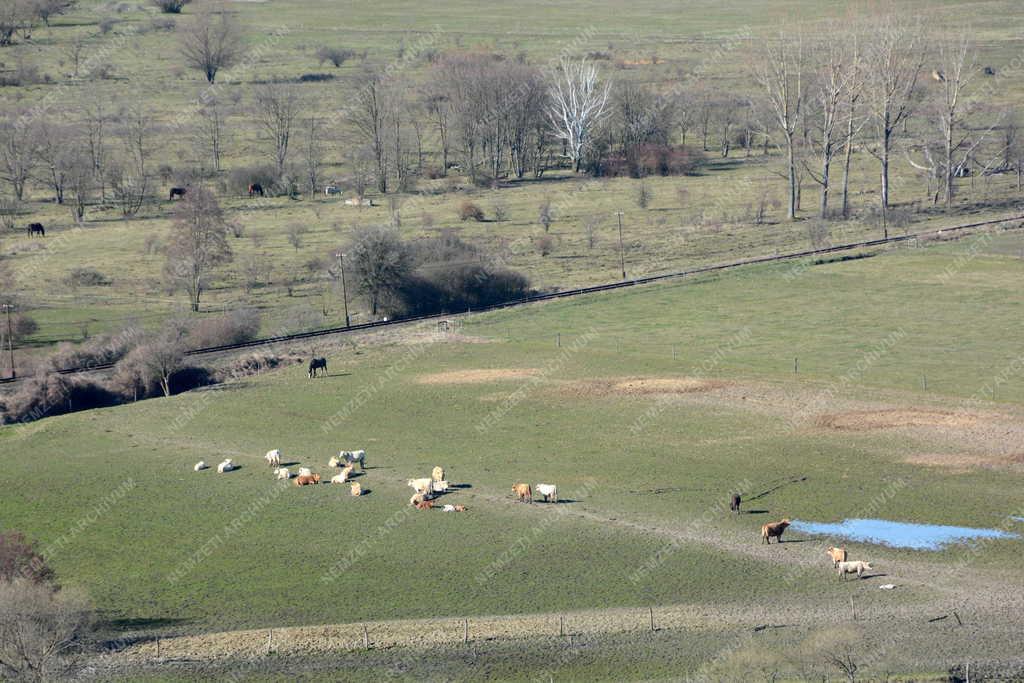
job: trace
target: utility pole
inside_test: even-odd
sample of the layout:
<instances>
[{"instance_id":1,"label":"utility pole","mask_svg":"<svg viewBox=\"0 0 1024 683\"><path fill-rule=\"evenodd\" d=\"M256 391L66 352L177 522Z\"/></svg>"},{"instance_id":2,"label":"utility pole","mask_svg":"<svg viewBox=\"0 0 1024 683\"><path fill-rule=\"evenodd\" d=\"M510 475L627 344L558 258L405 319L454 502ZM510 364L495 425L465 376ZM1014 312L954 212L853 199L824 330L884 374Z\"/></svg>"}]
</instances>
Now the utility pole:
<instances>
[{"instance_id":1,"label":"utility pole","mask_svg":"<svg viewBox=\"0 0 1024 683\"><path fill-rule=\"evenodd\" d=\"M14 361L13 344L13 337L11 317L11 311L12 305L8 303L3 303L2 307L6 313L7 334L10 366L10 375L11 379L16 378L16 373Z\"/></svg>"},{"instance_id":2,"label":"utility pole","mask_svg":"<svg viewBox=\"0 0 1024 683\"><path fill-rule=\"evenodd\" d=\"M343 296L346 327L350 327L350 319L347 298L347 288L344 267L344 253L339 251L337 255L339 262L341 278L343 290Z\"/></svg>"},{"instance_id":3,"label":"utility pole","mask_svg":"<svg viewBox=\"0 0 1024 683\"><path fill-rule=\"evenodd\" d=\"M626 272L624 264L623 235L622 237L622 220L623 212L617 211L620 254L620 263L622 278L624 281L626 278Z\"/></svg>"}]
</instances>

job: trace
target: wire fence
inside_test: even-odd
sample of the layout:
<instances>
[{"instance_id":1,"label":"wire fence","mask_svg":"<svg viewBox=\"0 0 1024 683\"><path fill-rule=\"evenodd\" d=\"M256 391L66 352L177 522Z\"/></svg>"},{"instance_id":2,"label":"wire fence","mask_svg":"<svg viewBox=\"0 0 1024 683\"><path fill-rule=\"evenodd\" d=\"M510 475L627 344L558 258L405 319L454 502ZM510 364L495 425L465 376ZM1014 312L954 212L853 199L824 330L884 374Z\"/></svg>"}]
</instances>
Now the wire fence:
<instances>
[{"instance_id":1,"label":"wire fence","mask_svg":"<svg viewBox=\"0 0 1024 683\"><path fill-rule=\"evenodd\" d=\"M763 264L911 241L1024 219L1024 214L1008 217L959 225L926 231L781 254L767 255L609 283L540 294L496 304L461 313L444 313L407 317L394 320L382 320L257 339L237 343L187 350L185 356L196 356L318 338L326 336L348 334L370 330L459 317L464 315L512 308L536 303L586 295L738 268L752 265ZM64 368L56 371L61 374L76 374L109 369L115 366L113 362L81 367ZM0 378L0 384L10 384L24 378Z\"/></svg>"}]
</instances>

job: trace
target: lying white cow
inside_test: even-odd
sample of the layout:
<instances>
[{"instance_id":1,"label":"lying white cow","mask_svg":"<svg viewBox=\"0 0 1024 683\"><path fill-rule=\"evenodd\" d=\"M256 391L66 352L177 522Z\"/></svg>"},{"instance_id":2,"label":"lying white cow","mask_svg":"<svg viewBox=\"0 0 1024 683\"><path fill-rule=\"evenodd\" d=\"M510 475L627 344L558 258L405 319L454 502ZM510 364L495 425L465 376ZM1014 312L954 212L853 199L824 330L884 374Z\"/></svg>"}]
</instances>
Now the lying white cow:
<instances>
[{"instance_id":1,"label":"lying white cow","mask_svg":"<svg viewBox=\"0 0 1024 683\"><path fill-rule=\"evenodd\" d=\"M231 459L226 459L219 464L217 469L218 473L223 473L233 471L238 467L233 463Z\"/></svg>"},{"instance_id":2,"label":"lying white cow","mask_svg":"<svg viewBox=\"0 0 1024 683\"><path fill-rule=\"evenodd\" d=\"M209 466L202 460L201 460L195 464L193 469L197 472L203 470L208 469Z\"/></svg>"},{"instance_id":3,"label":"lying white cow","mask_svg":"<svg viewBox=\"0 0 1024 683\"><path fill-rule=\"evenodd\" d=\"M332 456L329 460L328 466L332 468L338 467L342 461L336 456Z\"/></svg>"},{"instance_id":4,"label":"lying white cow","mask_svg":"<svg viewBox=\"0 0 1024 683\"><path fill-rule=\"evenodd\" d=\"M335 475L330 481L331 483L338 484L347 483L350 472L352 471L346 468L342 470L339 474Z\"/></svg>"},{"instance_id":5,"label":"lying white cow","mask_svg":"<svg viewBox=\"0 0 1024 683\"><path fill-rule=\"evenodd\" d=\"M291 474L287 468L279 468L274 470L277 480L286 479L291 479Z\"/></svg>"},{"instance_id":6,"label":"lying white cow","mask_svg":"<svg viewBox=\"0 0 1024 683\"><path fill-rule=\"evenodd\" d=\"M357 206L372 207L373 203L371 199L358 197L353 198L345 199L344 204L348 206Z\"/></svg>"},{"instance_id":7,"label":"lying white cow","mask_svg":"<svg viewBox=\"0 0 1024 683\"><path fill-rule=\"evenodd\" d=\"M545 502L557 502L558 501L556 485L539 483L535 486L535 490L543 496Z\"/></svg>"},{"instance_id":8,"label":"lying white cow","mask_svg":"<svg viewBox=\"0 0 1024 683\"><path fill-rule=\"evenodd\" d=\"M275 450L268 451L264 457L267 463L270 467L279 468L281 459L281 453L279 449L273 449Z\"/></svg>"},{"instance_id":9,"label":"lying white cow","mask_svg":"<svg viewBox=\"0 0 1024 683\"><path fill-rule=\"evenodd\" d=\"M449 482L446 480L434 480L432 484L432 488L433 492L439 493L443 493L448 491L449 487Z\"/></svg>"},{"instance_id":10,"label":"lying white cow","mask_svg":"<svg viewBox=\"0 0 1024 683\"><path fill-rule=\"evenodd\" d=\"M298 476L312 476L311 469L306 467L300 467L298 471Z\"/></svg>"}]
</instances>

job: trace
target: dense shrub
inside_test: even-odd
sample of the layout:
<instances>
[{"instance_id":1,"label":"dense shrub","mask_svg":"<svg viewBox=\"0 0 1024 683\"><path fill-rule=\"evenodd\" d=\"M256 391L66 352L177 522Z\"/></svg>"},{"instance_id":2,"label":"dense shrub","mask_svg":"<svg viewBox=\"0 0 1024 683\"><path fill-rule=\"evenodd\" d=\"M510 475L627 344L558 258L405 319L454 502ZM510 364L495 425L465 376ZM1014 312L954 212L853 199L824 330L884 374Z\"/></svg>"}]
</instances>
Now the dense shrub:
<instances>
[{"instance_id":1,"label":"dense shrub","mask_svg":"<svg viewBox=\"0 0 1024 683\"><path fill-rule=\"evenodd\" d=\"M329 81L335 79L334 74L318 73L306 73L299 76L298 81L303 83L312 82L320 82Z\"/></svg>"},{"instance_id":2,"label":"dense shrub","mask_svg":"<svg viewBox=\"0 0 1024 683\"><path fill-rule=\"evenodd\" d=\"M134 327L130 327L115 335L99 335L82 344L74 345L67 343L63 343L45 360L45 367L50 370L73 368L86 368L116 362L125 356L141 338L141 331Z\"/></svg>"},{"instance_id":3,"label":"dense shrub","mask_svg":"<svg viewBox=\"0 0 1024 683\"><path fill-rule=\"evenodd\" d=\"M55 579L55 573L46 563L44 558L37 550L35 545L19 532L0 532L0 581L12 581L17 578L24 578L37 583L49 583Z\"/></svg>"},{"instance_id":4,"label":"dense shrub","mask_svg":"<svg viewBox=\"0 0 1024 683\"><path fill-rule=\"evenodd\" d=\"M399 297L402 303L404 315L417 315L461 312L523 298L530 294L529 280L523 275L502 267L489 267L484 264L442 264L435 267L415 273L400 290Z\"/></svg>"},{"instance_id":5,"label":"dense shrub","mask_svg":"<svg viewBox=\"0 0 1024 683\"><path fill-rule=\"evenodd\" d=\"M590 169L592 173L599 176L618 177L627 176L637 178L652 175L668 176L697 174L703 163L703 157L687 148L660 144L646 144L636 148L628 157L622 154L612 155Z\"/></svg>"},{"instance_id":6,"label":"dense shrub","mask_svg":"<svg viewBox=\"0 0 1024 683\"><path fill-rule=\"evenodd\" d=\"M339 67L346 61L355 56L355 52L349 49L337 48L322 46L316 50L316 56L319 61L318 63L322 65L326 62L330 62L334 67Z\"/></svg>"},{"instance_id":7,"label":"dense shrub","mask_svg":"<svg viewBox=\"0 0 1024 683\"><path fill-rule=\"evenodd\" d=\"M462 203L459 209L459 216L462 221L473 220L479 222L485 221L485 216L483 210L478 206L471 202L467 201Z\"/></svg>"},{"instance_id":8,"label":"dense shrub","mask_svg":"<svg viewBox=\"0 0 1024 683\"><path fill-rule=\"evenodd\" d=\"M232 312L212 317L206 317L191 325L185 344L189 348L204 348L239 343L255 338L259 331L261 322L260 312L251 308L243 308Z\"/></svg>"},{"instance_id":9,"label":"dense shrub","mask_svg":"<svg viewBox=\"0 0 1024 683\"><path fill-rule=\"evenodd\" d=\"M160 10L161 12L169 14L176 14L180 13L183 7L192 0L151 0L152 4Z\"/></svg>"},{"instance_id":10,"label":"dense shrub","mask_svg":"<svg viewBox=\"0 0 1024 683\"><path fill-rule=\"evenodd\" d=\"M73 268L64 279L64 283L70 287L89 286L102 286L110 284L110 280L99 271L93 268L85 267Z\"/></svg>"},{"instance_id":11,"label":"dense shrub","mask_svg":"<svg viewBox=\"0 0 1024 683\"><path fill-rule=\"evenodd\" d=\"M231 170L228 182L228 187L231 193L239 195L247 194L249 185L253 183L259 183L268 194L276 194L275 189L281 185L275 169L272 165L257 165L255 166L241 166Z\"/></svg>"},{"instance_id":12,"label":"dense shrub","mask_svg":"<svg viewBox=\"0 0 1024 683\"><path fill-rule=\"evenodd\" d=\"M21 387L6 402L5 421L10 422L28 422L51 416L82 410L115 405L118 401L118 397L105 387L91 380L79 377L73 377L50 372L41 372L23 383Z\"/></svg>"}]
</instances>

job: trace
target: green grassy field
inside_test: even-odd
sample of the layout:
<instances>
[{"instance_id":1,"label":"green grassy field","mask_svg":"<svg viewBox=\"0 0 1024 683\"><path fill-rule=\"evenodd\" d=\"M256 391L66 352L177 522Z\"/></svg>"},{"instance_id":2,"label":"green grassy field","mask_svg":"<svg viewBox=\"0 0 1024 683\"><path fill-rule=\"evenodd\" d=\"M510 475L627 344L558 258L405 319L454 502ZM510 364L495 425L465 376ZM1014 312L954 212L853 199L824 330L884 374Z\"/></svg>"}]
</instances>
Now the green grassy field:
<instances>
[{"instance_id":1,"label":"green grassy field","mask_svg":"<svg viewBox=\"0 0 1024 683\"><path fill-rule=\"evenodd\" d=\"M977 258L962 260L971 240L804 268L788 264L470 317L456 338L433 342L423 333L391 345L363 343L330 353L331 377L311 382L298 367L206 391L61 417L0 431L5 460L0 519L40 540L64 582L86 588L114 629L186 633L291 625L692 604L707 610L759 610L781 596L790 609L814 611L855 594L868 626L882 624L915 645L891 660L910 673L945 655L915 641L910 623L886 621L887 609L938 611L955 595L969 603L1020 580L1019 539L929 553L848 543L855 558L870 557L901 590L887 595L874 589L878 581L843 584L828 569L820 541L759 548L758 526L770 518L836 521L863 513L864 504L897 483L899 493L872 506L871 516L911 521L990 527L1021 511L1019 454L1011 443L1021 420L1020 350L1006 333L1020 318L1021 234L1005 231L985 240ZM371 493L356 500L344 486L295 487L273 482L261 454L276 446L288 459L327 473L326 459L340 448L367 448L370 468L359 480ZM443 498L470 506L468 514L410 511L405 478L426 475L435 464L444 465L452 482L467 485ZM824 415L858 415L864 411L914 410L924 421L907 427L834 429L819 420ZM563 504L526 506L512 502L508 487L518 480L557 482ZM1008 653L995 625L1006 622L983 602L962 609L989 622L985 651ZM731 515L721 508L734 488L752 495L801 476L747 506L764 514ZM194 461L218 462L225 456L244 466L230 475L191 472ZM948 563L963 563L965 573L951 583L922 580ZM964 402L1002 375L995 401ZM859 371L859 362L896 330L897 341ZM635 387L636 377L670 382L650 393ZM676 390L670 381L700 377L711 385ZM665 649L654 648L648 673L663 671ZM609 653L602 678L625 663ZM590 660L564 666L586 679ZM948 425L945 412L958 409L968 422ZM954 587L971 583L979 588L969 599ZM953 268L955 287L940 277Z\"/></svg>"},{"instance_id":2,"label":"green grassy field","mask_svg":"<svg viewBox=\"0 0 1024 683\"><path fill-rule=\"evenodd\" d=\"M295 78L306 72L331 71L337 81L301 85L308 112L328 116L344 106L365 65L357 57L338 69L316 65L315 49L325 43L367 52L368 64L399 63L398 77L415 84L426 70L425 51L492 50L542 63L564 49L574 54L605 50L613 57L600 65L609 79L642 81L661 91L684 83L684 92L704 81L717 90L756 93L747 73L748 38L774 34L780 17L799 16L810 35L836 10L803 0L780 3L691 3L666 10L659 0L642 1L612 25L599 19L610 11L608 3L478 7L468 2L411 9L403 2L352 8L329 2L232 2L231 7L246 28L248 49L259 58L222 76L218 94L230 104L225 169L266 161L267 148L251 121L252 88L261 81ZM463 179L420 182L419 192L398 195L404 236L413 240L451 229L546 289L604 282L619 278L619 250L615 212L623 211L625 263L631 276L810 246L808 224L783 222L781 159L776 149L767 157L735 150L724 160L712 148L706 169L699 176L647 179L653 198L645 209L635 203L639 181L628 179L594 182L553 170L541 181L516 182L500 189L472 190ZM83 229L75 229L66 209L53 205L41 184L31 188L27 214L45 223L53 240L30 242L16 232L0 244L41 327L26 343L30 355L41 353L53 344L123 327L131 320L153 325L183 307L185 297L168 295L161 284L162 255L145 246L166 239L171 207L164 201L169 180L153 177L154 200L133 220L122 220L113 208L97 200L89 209ZM4 48L4 63L30 62L52 78L52 83L4 89L2 110L16 112L42 102L64 102L92 96L114 103L139 97L152 112L152 168L186 169L202 163L188 141L169 135L168 126L203 90L204 83L179 63L175 33L150 29L151 12L125 2L117 13L104 3L85 2L73 13L37 30L32 42ZM246 238L231 240L236 259L217 273L203 307L213 312L243 304L261 309L266 332L337 324L343 316L336 287L305 265L344 245L354 228L390 221L389 198L376 197L379 207L363 210L343 206L341 201L271 199L254 205L220 191L230 215L246 227ZM938 28L958 26L966 13L979 44L979 62L998 69L986 102L994 107L1019 100L1024 84L1014 64L1018 38L1005 28L1016 16L1012 2L905 2L910 9L925 7ZM926 201L923 179L902 160L894 169L893 197L913 221L897 230L918 229L1013 214L1019 197L1009 175L964 180L953 211L918 211ZM86 38L86 55L99 54L112 65L114 78L72 80L66 48L74 37ZM876 164L867 152L857 151L853 177L853 207L862 212L877 203ZM326 177L344 180L350 173L351 133L341 124L328 154ZM843 242L881 234L875 220L862 216L830 225L830 240ZM547 198L555 205L552 254L542 257L536 241L544 232L537 222L538 206ZM457 219L458 206L467 198L478 203L489 217L503 204L508 220L466 224ZM73 267L94 267L112 280L108 286L69 288L63 280ZM260 258L271 275L251 293L244 290L243 266L252 258ZM288 245L284 230L293 222L310 228L299 250ZM804 185L804 217L813 215L817 188L809 178ZM770 199L766 224L753 224L754 206L763 194ZM602 218L592 247L583 223L592 215ZM108 34L99 31L99 22L110 15L121 21ZM352 303L357 321L367 315L361 301ZM291 297L283 283L286 278L298 278ZM177 21L190 22L191 7ZM436 146L428 134L427 153Z\"/></svg>"}]
</instances>

